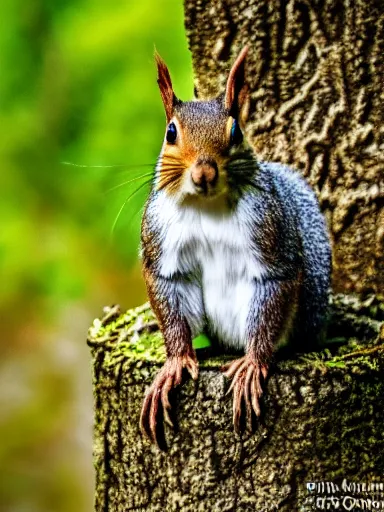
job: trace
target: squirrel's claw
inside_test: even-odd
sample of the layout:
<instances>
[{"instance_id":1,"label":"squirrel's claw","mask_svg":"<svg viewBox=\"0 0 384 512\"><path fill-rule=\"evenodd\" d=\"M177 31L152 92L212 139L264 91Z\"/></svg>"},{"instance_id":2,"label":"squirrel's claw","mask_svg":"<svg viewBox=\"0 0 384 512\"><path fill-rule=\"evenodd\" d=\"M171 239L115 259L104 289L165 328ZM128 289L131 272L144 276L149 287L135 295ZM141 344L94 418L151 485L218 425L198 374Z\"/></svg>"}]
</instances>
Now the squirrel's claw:
<instances>
[{"instance_id":1,"label":"squirrel's claw","mask_svg":"<svg viewBox=\"0 0 384 512\"><path fill-rule=\"evenodd\" d=\"M173 423L170 417L169 412L171 405L169 399L169 393L172 389L180 384L182 379L182 371L185 367L195 380L198 375L198 364L195 355L189 355L169 357L148 390L143 403L140 419L140 428L144 436L157 445L159 449L163 449L164 443L160 440L159 433L159 417L163 416L166 423L173 427Z\"/></svg>"},{"instance_id":2,"label":"squirrel's claw","mask_svg":"<svg viewBox=\"0 0 384 512\"><path fill-rule=\"evenodd\" d=\"M228 378L232 378L232 382L227 394L233 391L233 418L234 428L237 433L241 432L240 424L242 409L242 402L244 401L247 423L247 427L250 431L252 427L252 410L258 418L261 413L259 400L263 393L262 382L266 379L268 372L268 365L262 365L253 359L248 354L242 358L231 362L223 367L224 375Z\"/></svg>"},{"instance_id":3,"label":"squirrel's claw","mask_svg":"<svg viewBox=\"0 0 384 512\"><path fill-rule=\"evenodd\" d=\"M161 392L161 402L163 407L164 417L164 421L169 424L168 425L172 427L174 426L169 414L169 410L171 409L171 406L169 401L168 394L171 390L174 384L174 379L172 378L168 378L165 382Z\"/></svg>"}]
</instances>

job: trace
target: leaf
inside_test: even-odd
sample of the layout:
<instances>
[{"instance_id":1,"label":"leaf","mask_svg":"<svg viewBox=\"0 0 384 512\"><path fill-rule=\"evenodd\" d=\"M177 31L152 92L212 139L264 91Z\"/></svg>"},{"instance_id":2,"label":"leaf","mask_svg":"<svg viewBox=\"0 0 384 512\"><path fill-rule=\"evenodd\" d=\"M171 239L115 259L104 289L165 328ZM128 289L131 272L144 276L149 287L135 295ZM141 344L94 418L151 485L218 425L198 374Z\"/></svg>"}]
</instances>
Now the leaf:
<instances>
[{"instance_id":1,"label":"leaf","mask_svg":"<svg viewBox=\"0 0 384 512\"><path fill-rule=\"evenodd\" d=\"M192 343L194 349L199 349L206 348L211 346L211 343L209 339L206 335L202 334L193 339Z\"/></svg>"},{"instance_id":2,"label":"leaf","mask_svg":"<svg viewBox=\"0 0 384 512\"><path fill-rule=\"evenodd\" d=\"M326 365L330 367L345 368L345 363L342 361L328 361L327 360Z\"/></svg>"}]
</instances>

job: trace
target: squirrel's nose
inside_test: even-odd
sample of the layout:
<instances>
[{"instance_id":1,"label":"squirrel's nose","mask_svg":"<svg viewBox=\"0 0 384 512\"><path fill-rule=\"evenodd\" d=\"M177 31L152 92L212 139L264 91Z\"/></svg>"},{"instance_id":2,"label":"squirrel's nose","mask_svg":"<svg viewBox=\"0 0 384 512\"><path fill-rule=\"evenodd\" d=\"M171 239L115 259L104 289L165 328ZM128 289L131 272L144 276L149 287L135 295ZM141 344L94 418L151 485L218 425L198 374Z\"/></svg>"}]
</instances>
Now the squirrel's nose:
<instances>
[{"instance_id":1,"label":"squirrel's nose","mask_svg":"<svg viewBox=\"0 0 384 512\"><path fill-rule=\"evenodd\" d=\"M218 175L218 170L217 163L213 160L203 160L199 159L195 164L192 169L191 173L191 177L194 184L197 189L198 190L206 193L209 187L213 187L217 181Z\"/></svg>"}]
</instances>

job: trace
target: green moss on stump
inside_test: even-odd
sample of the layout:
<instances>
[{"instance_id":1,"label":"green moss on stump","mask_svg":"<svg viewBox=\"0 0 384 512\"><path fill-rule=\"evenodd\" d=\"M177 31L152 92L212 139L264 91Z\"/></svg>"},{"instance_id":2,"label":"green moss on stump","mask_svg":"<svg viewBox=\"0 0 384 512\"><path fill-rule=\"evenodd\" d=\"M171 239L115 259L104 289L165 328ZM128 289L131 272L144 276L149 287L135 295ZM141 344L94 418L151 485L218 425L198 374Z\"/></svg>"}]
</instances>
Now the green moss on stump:
<instances>
[{"instance_id":1,"label":"green moss on stump","mask_svg":"<svg viewBox=\"0 0 384 512\"><path fill-rule=\"evenodd\" d=\"M383 356L384 324L384 303L377 300L372 296L362 302L357 297L339 294L331 298L331 310L330 333L324 349L300 356L296 359L285 363L285 367L303 368L307 366L313 366L324 369L333 367L348 368L358 365L375 370L379 369L378 362ZM95 319L89 330L88 343L92 348L103 344L108 350L108 357L105 363L112 365L123 359L127 361L162 363L166 360L163 340L155 317L148 302L141 306L121 313L119 306L105 307L103 319ZM223 356L201 360L201 365L207 367L217 367L223 364ZM340 330L340 317L347 326L345 336L332 336L336 330ZM226 360L231 356L225 356Z\"/></svg>"}]
</instances>

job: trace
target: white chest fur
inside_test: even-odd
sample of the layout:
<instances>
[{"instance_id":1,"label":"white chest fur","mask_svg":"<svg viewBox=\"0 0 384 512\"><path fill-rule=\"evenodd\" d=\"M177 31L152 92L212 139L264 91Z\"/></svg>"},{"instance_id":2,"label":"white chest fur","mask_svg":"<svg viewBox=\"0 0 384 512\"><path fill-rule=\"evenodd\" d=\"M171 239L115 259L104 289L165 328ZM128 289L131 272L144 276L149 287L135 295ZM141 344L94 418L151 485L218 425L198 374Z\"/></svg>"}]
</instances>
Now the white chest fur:
<instances>
[{"instance_id":1,"label":"white chest fur","mask_svg":"<svg viewBox=\"0 0 384 512\"><path fill-rule=\"evenodd\" d=\"M193 207L180 207L163 194L156 199L156 213L162 227L162 253L160 261L160 273L165 277L170 277L177 272L194 276L192 280L177 286L184 313L189 321L194 335L198 334L206 322L226 345L241 347L246 345L247 319L255 289L255 281L265 273L265 267L259 262L255 249L251 249L251 228L247 220L246 211L239 206L235 212L227 213L204 212Z\"/></svg>"}]
</instances>

